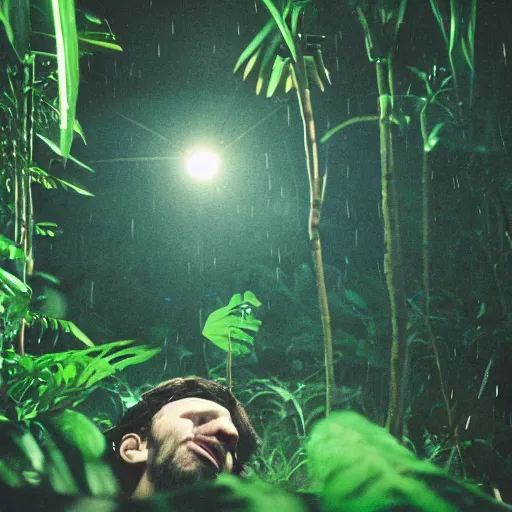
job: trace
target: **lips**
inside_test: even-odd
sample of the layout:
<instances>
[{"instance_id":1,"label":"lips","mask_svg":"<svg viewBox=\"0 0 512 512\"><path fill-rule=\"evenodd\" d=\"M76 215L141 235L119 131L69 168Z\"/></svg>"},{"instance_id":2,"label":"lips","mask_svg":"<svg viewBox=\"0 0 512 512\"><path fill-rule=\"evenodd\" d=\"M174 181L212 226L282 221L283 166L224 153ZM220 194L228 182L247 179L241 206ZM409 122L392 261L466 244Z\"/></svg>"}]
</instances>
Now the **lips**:
<instances>
[{"instance_id":1,"label":"lips","mask_svg":"<svg viewBox=\"0 0 512 512\"><path fill-rule=\"evenodd\" d=\"M204 458L208 460L216 467L219 472L221 471L221 464L219 460L218 455L214 446L207 443L196 441L189 441L189 447L194 451Z\"/></svg>"}]
</instances>

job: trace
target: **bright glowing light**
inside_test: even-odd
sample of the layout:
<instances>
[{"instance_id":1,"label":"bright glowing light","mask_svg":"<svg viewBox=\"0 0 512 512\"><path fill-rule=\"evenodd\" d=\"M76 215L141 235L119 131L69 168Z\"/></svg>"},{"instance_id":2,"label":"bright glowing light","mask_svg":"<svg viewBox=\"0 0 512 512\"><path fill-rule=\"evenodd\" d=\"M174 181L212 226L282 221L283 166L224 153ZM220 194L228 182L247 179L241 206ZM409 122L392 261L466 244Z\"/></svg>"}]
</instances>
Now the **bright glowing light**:
<instances>
[{"instance_id":1,"label":"bright glowing light","mask_svg":"<svg viewBox=\"0 0 512 512\"><path fill-rule=\"evenodd\" d=\"M194 152L187 157L187 168L191 175L198 179L211 179L216 173L220 164L218 155L210 150L200 150Z\"/></svg>"}]
</instances>

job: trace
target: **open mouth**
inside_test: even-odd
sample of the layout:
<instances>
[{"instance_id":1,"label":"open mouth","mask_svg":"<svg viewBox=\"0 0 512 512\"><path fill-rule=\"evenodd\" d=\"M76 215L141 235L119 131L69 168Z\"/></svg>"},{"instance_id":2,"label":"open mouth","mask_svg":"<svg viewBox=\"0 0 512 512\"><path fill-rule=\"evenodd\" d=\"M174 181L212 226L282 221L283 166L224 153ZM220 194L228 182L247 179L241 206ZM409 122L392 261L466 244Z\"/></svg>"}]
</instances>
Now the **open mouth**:
<instances>
[{"instance_id":1,"label":"open mouth","mask_svg":"<svg viewBox=\"0 0 512 512\"><path fill-rule=\"evenodd\" d=\"M194 451L204 458L208 460L216 467L219 472L221 471L221 466L218 460L217 455L213 446L209 446L208 444L204 443L200 443L196 441L189 441L189 447Z\"/></svg>"}]
</instances>

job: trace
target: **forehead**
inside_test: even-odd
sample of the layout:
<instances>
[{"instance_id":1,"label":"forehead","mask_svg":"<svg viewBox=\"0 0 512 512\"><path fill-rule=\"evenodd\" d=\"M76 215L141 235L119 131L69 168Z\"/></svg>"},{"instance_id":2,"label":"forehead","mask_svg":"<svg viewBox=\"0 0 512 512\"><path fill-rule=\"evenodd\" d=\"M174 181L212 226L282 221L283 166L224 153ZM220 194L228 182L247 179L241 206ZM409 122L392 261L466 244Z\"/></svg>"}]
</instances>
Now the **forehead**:
<instances>
[{"instance_id":1,"label":"forehead","mask_svg":"<svg viewBox=\"0 0 512 512\"><path fill-rule=\"evenodd\" d=\"M193 412L197 411L203 412L214 411L220 415L224 416L231 417L230 413L227 408L213 401L201 398L193 397L189 397L170 402L164 405L159 411L159 415L177 415L188 412Z\"/></svg>"}]
</instances>

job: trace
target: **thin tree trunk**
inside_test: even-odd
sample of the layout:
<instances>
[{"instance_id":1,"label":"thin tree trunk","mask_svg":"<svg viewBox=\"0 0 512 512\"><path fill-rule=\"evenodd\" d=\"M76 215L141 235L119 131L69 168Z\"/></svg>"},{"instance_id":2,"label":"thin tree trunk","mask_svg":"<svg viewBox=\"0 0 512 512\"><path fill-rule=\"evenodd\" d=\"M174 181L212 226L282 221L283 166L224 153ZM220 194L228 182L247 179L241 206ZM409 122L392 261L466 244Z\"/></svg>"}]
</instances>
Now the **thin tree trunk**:
<instances>
[{"instance_id":1,"label":"thin tree trunk","mask_svg":"<svg viewBox=\"0 0 512 512\"><path fill-rule=\"evenodd\" d=\"M380 136L381 169L382 189L382 207L384 226L384 239L385 243L384 268L390 303L392 330L392 341L390 363L389 402L386 426L391 433L397 437L401 436L403 425L403 396L406 386L406 335L405 331L406 323L405 300L401 275L400 260L400 248L398 203L390 118L391 111L390 90L391 81L389 77L391 72L385 59L381 59L376 62L377 81L379 97L380 118L379 122Z\"/></svg>"},{"instance_id":2,"label":"thin tree trunk","mask_svg":"<svg viewBox=\"0 0 512 512\"><path fill-rule=\"evenodd\" d=\"M326 416L330 415L333 389L335 385L332 343L332 336L330 316L324 274L322 252L320 234L318 229L323 201L323 195L324 177L320 176L319 167L318 150L312 104L311 103L310 90L304 86L305 81L300 77L305 77L305 73L299 69L296 74L296 84L304 131L304 141L306 162L308 173L310 189L310 208L308 224L308 232L312 254L313 266L316 278L316 284L323 331L325 364L326 390Z\"/></svg>"}]
</instances>

